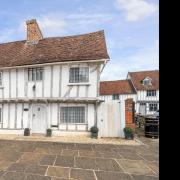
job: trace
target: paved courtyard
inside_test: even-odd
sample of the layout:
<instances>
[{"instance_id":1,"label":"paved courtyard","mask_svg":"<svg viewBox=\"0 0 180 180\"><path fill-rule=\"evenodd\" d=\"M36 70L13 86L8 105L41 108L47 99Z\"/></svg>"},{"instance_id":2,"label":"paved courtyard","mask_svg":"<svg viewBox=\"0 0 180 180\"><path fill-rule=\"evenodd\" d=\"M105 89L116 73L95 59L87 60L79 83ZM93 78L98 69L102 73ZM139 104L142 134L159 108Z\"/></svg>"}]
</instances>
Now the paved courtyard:
<instances>
[{"instance_id":1,"label":"paved courtyard","mask_svg":"<svg viewBox=\"0 0 180 180\"><path fill-rule=\"evenodd\" d=\"M69 143L47 142L21 141L9 140L0 140L0 180L64 180L71 179L94 180L158 180L159 173L158 166L159 168L158 157L158 140L147 139L142 137L138 137L145 145L132 146L130 145L115 145L85 144Z\"/></svg>"}]
</instances>

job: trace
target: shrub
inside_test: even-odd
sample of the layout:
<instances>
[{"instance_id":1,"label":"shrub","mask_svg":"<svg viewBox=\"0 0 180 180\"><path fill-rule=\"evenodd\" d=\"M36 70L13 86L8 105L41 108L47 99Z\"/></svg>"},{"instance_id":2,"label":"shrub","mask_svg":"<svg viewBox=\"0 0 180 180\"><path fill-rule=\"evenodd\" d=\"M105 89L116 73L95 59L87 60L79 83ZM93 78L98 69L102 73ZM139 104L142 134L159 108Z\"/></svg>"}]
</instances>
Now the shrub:
<instances>
[{"instance_id":1,"label":"shrub","mask_svg":"<svg viewBox=\"0 0 180 180\"><path fill-rule=\"evenodd\" d=\"M52 129L48 128L47 131L47 137L51 137L52 135Z\"/></svg>"},{"instance_id":2,"label":"shrub","mask_svg":"<svg viewBox=\"0 0 180 180\"><path fill-rule=\"evenodd\" d=\"M124 129L124 133L129 134L133 134L133 132L132 128L128 127L125 127Z\"/></svg>"}]
</instances>

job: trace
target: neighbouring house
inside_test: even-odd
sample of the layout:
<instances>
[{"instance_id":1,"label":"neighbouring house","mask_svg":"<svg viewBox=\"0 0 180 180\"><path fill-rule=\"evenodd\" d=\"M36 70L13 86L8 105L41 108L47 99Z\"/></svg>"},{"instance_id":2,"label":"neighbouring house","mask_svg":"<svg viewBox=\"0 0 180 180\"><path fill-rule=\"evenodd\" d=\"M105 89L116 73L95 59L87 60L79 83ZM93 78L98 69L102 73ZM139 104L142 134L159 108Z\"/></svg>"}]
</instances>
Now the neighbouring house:
<instances>
[{"instance_id":1,"label":"neighbouring house","mask_svg":"<svg viewBox=\"0 0 180 180\"><path fill-rule=\"evenodd\" d=\"M100 93L101 99L107 102L118 100L121 102L119 103L125 103L125 100L131 98L134 100L136 113L139 113L143 115L147 115L152 114L157 110L159 109L159 73L158 69L153 71L147 71L133 72L129 72L126 80L110 81L104 81L100 83ZM121 110L121 114L125 113Z\"/></svg>"},{"instance_id":2,"label":"neighbouring house","mask_svg":"<svg viewBox=\"0 0 180 180\"><path fill-rule=\"evenodd\" d=\"M159 109L159 70L153 70L151 71L128 72L127 78L128 79L131 81L137 93L136 104L136 113L139 113L143 115L148 115L152 114Z\"/></svg>"},{"instance_id":3,"label":"neighbouring house","mask_svg":"<svg viewBox=\"0 0 180 180\"><path fill-rule=\"evenodd\" d=\"M98 117L98 107L101 101L99 97L99 86L101 72L109 59L105 40L104 31L100 31L88 34L64 37L56 37L44 38L36 20L30 20L26 22L27 26L27 38L26 40L0 44L0 134L23 134L24 128L30 128L32 133L45 134L47 128L53 128L53 135L83 134L87 134L89 130L92 126L97 125Z\"/></svg>"},{"instance_id":4,"label":"neighbouring house","mask_svg":"<svg viewBox=\"0 0 180 180\"><path fill-rule=\"evenodd\" d=\"M100 132L102 137L124 137L123 128L128 126L133 128L135 127L134 120L134 103L132 103L136 100L137 94L136 96L136 91L132 84L130 80L118 80L116 81L104 81L100 82L100 96L102 101L104 101L101 105L101 113L100 118L101 116L102 121L98 122L101 124L99 126L101 130Z\"/></svg>"}]
</instances>

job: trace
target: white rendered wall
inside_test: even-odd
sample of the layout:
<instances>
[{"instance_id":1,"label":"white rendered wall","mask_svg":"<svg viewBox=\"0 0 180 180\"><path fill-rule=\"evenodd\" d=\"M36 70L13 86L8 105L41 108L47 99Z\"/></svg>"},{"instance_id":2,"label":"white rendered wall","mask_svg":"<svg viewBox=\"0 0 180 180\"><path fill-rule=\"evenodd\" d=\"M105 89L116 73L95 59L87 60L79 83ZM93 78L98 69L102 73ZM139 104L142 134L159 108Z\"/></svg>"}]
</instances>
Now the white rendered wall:
<instances>
[{"instance_id":1,"label":"white rendered wall","mask_svg":"<svg viewBox=\"0 0 180 180\"><path fill-rule=\"evenodd\" d=\"M99 72L100 64L94 63L84 63L76 64L78 63L73 63L68 65L68 64L48 66L44 66L44 77L42 81L30 82L28 80L28 68L21 68L1 70L3 73L3 85L0 89L0 99L5 99L12 98L10 99L19 98L52 98L65 97L69 98L78 97L87 97L93 98L98 96L98 89L97 91L99 80ZM69 82L69 69L72 67L89 67L89 83L71 84ZM37 90L33 91L33 88L34 84Z\"/></svg>"}]
</instances>

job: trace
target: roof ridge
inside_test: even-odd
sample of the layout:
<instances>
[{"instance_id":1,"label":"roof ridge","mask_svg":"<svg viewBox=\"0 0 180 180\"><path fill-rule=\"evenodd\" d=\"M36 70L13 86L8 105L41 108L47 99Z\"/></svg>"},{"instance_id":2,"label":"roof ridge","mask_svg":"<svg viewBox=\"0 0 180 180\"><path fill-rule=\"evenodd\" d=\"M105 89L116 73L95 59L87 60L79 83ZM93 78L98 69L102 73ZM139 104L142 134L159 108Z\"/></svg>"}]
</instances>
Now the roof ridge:
<instances>
[{"instance_id":1,"label":"roof ridge","mask_svg":"<svg viewBox=\"0 0 180 180\"><path fill-rule=\"evenodd\" d=\"M73 37L71 38L76 37L83 36L99 33L103 33L104 35L104 30L98 30L100 31L96 31L82 34L75 35L63 36L48 37L44 38L38 41L40 41L48 39L63 38L69 38ZM0 46L3 45L14 43L22 42L26 42L25 38L24 40L11 41L9 42L0 43Z\"/></svg>"},{"instance_id":2,"label":"roof ridge","mask_svg":"<svg viewBox=\"0 0 180 180\"><path fill-rule=\"evenodd\" d=\"M154 69L156 70L149 70L137 71L133 71L128 73L140 73L143 72L141 73L146 72L152 72L159 71L159 69Z\"/></svg>"}]
</instances>

